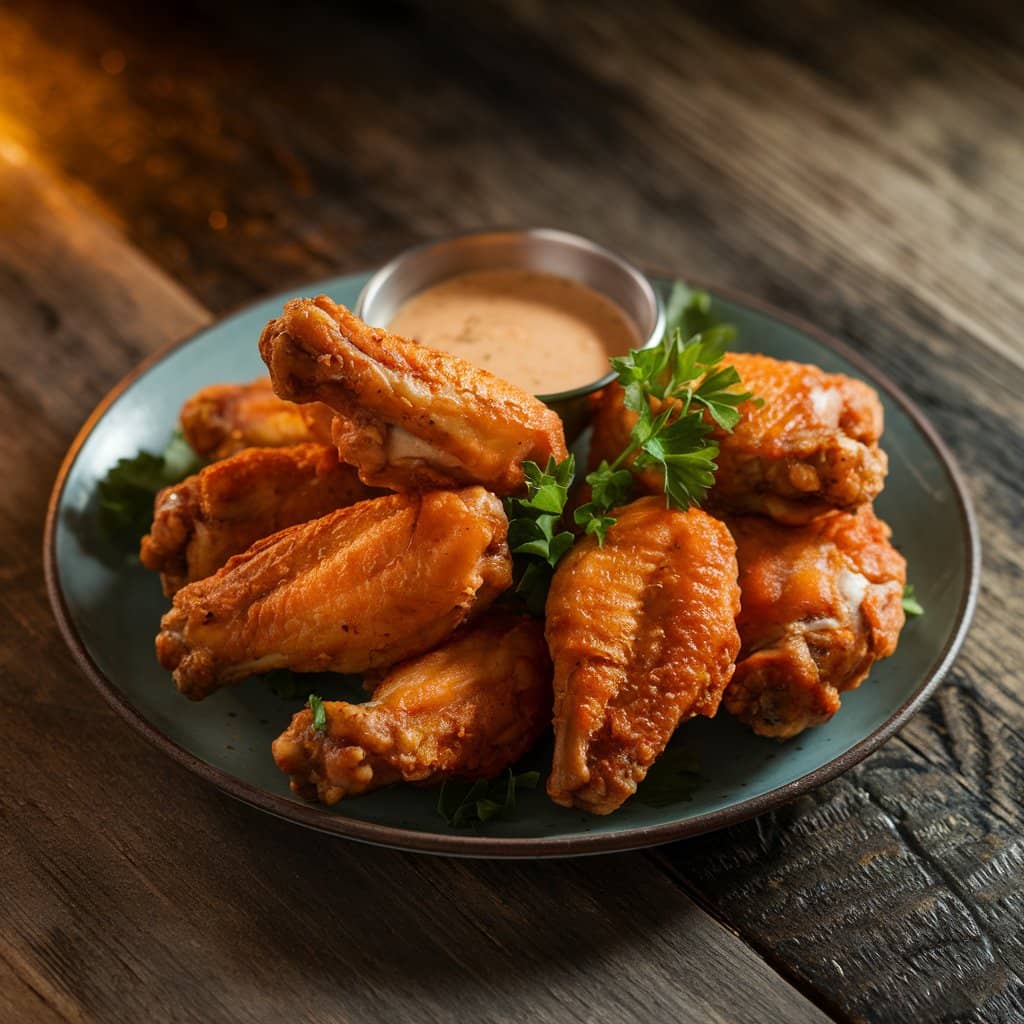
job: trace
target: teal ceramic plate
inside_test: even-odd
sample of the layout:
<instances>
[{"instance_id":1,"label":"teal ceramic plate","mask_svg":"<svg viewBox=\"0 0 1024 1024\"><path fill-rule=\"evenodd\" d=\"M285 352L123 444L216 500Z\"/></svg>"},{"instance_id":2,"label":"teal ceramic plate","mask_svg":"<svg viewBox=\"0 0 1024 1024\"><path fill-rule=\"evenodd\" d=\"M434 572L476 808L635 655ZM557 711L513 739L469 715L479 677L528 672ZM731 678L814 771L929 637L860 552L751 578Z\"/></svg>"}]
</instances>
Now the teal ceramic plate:
<instances>
[{"instance_id":1,"label":"teal ceramic plate","mask_svg":"<svg viewBox=\"0 0 1024 1024\"><path fill-rule=\"evenodd\" d=\"M962 641L973 607L977 582L978 544L968 498L951 458L919 412L890 384L845 347L784 316L744 299L714 293L716 311L740 328L741 346L777 357L806 361L869 380L882 394L886 416L885 446L891 463L888 484L876 505L909 562L910 576L927 614L908 623L895 655L876 666L867 682L843 698L843 708L832 721L785 744L755 737L726 714L685 724L673 742L690 750L699 768L685 797L664 807L633 799L614 815L599 819L553 805L540 788L520 795L514 818L468 828L452 828L436 813L436 791L399 786L326 808L296 799L270 757L270 745L300 702L280 699L258 678L225 690L196 705L181 697L154 658L153 639L166 604L156 576L112 553L97 525L96 484L119 457L164 447L183 399L212 382L248 380L265 372L256 350L259 331L293 292L257 303L149 360L117 387L95 411L72 446L55 485L46 531L45 554L50 594L63 633L87 675L130 724L176 760L242 801L300 824L353 839L423 851L474 856L561 856L643 847L729 825L777 805L829 780L867 755L906 721L943 677ZM299 290L304 294L324 293L353 306L367 274L319 281Z\"/></svg>"}]
</instances>

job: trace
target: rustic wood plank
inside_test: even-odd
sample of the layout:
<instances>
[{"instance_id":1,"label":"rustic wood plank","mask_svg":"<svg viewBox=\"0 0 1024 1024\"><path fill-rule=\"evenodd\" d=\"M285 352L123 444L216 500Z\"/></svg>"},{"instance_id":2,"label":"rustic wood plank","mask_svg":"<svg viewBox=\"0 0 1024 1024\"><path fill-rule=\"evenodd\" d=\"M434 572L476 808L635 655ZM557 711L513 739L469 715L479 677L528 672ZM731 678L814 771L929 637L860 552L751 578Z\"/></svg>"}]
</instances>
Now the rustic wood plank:
<instances>
[{"instance_id":1,"label":"rustic wood plank","mask_svg":"<svg viewBox=\"0 0 1024 1024\"><path fill-rule=\"evenodd\" d=\"M1019 362L1023 351L1007 327L1021 318L1021 239L1012 216L1024 212L1024 183L1017 172L1024 142L1012 129L1024 88L1019 58L1020 24L1008 11L997 31L977 39L973 12L952 25L912 19L897 6L815 4L779 19L772 5L753 4L715 29L660 3L623 18L614 5L510 5L498 17L493 9L407 5L403 17L366 11L357 19L310 4L288 21L241 13L233 4L123 26L88 11L38 1L5 18L0 73L17 128L118 211L133 238L217 310L284 279L375 262L412 238L482 223L550 221L612 242L651 262L693 268L709 278L805 306L816 295L835 310L835 288L866 297L854 272L895 301L906 291ZM804 43L799 61L777 48L787 29ZM195 46L204 37L227 42L215 53ZM208 224L217 210L228 218L222 231ZM65 101L57 110L48 100L56 88ZM177 58L178 49L191 52L187 69Z\"/></svg>"},{"instance_id":2,"label":"rustic wood plank","mask_svg":"<svg viewBox=\"0 0 1024 1024\"><path fill-rule=\"evenodd\" d=\"M0 469L18 485L0 495L0 523L6 542L0 557L0 646L3 676L0 812L4 825L0 862L0 1004L5 1020L82 1020L271 1021L298 1012L303 1020L499 1021L523 1018L545 1022L638 1020L729 1021L757 1013L778 1021L813 1022L829 1019L640 854L580 862L496 864L425 858L363 847L311 833L234 803L171 763L127 729L76 671L45 605L38 555L39 520L58 461L78 423L105 388L155 345L202 322L207 314L89 212L24 151L8 149L0 157L0 193L4 198L0 251L0 321L15 328L4 336L9 365L27 369L0 379L0 419L19 423L18 441L0 449Z\"/></svg>"},{"instance_id":3,"label":"rustic wood plank","mask_svg":"<svg viewBox=\"0 0 1024 1024\"><path fill-rule=\"evenodd\" d=\"M0 13L0 80L5 130L82 183L89 197L159 264L217 311L289 279L372 263L419 237L495 221L554 223L604 240L648 262L679 268L771 300L852 341L924 406L966 469L981 515L986 565L978 619L949 684L895 741L862 768L776 816L666 852L666 869L839 1012L872 1020L1010 1020L1020 1016L1021 790L1024 708L1019 688L1021 560L1022 376L1024 141L1018 129L1024 81L1024 24L1010 3L923 10L904 4L839 3L690 5L688 14L654 3L631 15L612 4L407 5L352 14L309 4L285 21L236 4L134 21L36 0ZM30 598L25 628L40 630ZM57 401L58 413L73 419L75 404Z\"/></svg>"},{"instance_id":4,"label":"rustic wood plank","mask_svg":"<svg viewBox=\"0 0 1024 1024\"><path fill-rule=\"evenodd\" d=\"M28 964L21 963L15 968L6 958L13 955L13 950L5 949L0 957L0 1012L5 1020L30 1019L48 1024L52 1022L78 1021L82 1019L76 1005L55 992L49 980Z\"/></svg>"}]
</instances>

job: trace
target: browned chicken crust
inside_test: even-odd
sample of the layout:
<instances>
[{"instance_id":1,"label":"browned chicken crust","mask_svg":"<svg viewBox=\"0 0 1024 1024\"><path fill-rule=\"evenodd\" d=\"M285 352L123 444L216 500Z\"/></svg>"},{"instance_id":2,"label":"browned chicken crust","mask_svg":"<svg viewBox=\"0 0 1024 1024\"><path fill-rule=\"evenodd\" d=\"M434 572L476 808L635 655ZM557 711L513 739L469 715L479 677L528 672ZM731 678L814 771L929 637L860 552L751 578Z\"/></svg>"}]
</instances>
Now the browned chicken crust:
<instances>
[{"instance_id":1,"label":"browned chicken crust","mask_svg":"<svg viewBox=\"0 0 1024 1024\"><path fill-rule=\"evenodd\" d=\"M429 784L452 778L480 779L496 776L526 753L549 725L551 706L551 668L540 620L491 611L438 649L391 668L367 703L324 702L328 728L322 733L314 729L310 710L300 711L272 747L277 766L291 777L291 788L302 796L328 804L398 781Z\"/></svg>"},{"instance_id":2,"label":"browned chicken crust","mask_svg":"<svg viewBox=\"0 0 1024 1024\"><path fill-rule=\"evenodd\" d=\"M311 438L320 443L334 445L333 430L334 411L328 406L319 402L310 402L297 405Z\"/></svg>"},{"instance_id":3,"label":"browned chicken crust","mask_svg":"<svg viewBox=\"0 0 1024 1024\"><path fill-rule=\"evenodd\" d=\"M760 735L786 739L829 719L840 706L839 692L859 686L875 661L894 652L905 619L901 599L906 576L906 560L889 544L890 528L865 505L855 514L833 513L796 528L780 526L758 517L733 518L728 522L737 544L743 607L738 619L742 647L736 671L724 697L724 706Z\"/></svg>"},{"instance_id":4,"label":"browned chicken crust","mask_svg":"<svg viewBox=\"0 0 1024 1024\"><path fill-rule=\"evenodd\" d=\"M249 448L203 468L200 472L160 492L155 500L153 525L140 544L140 560L145 567L160 572L165 595L171 596L187 583L212 575L233 555L244 551L254 542L287 527L313 519L377 494L361 482L354 468L341 463L333 446L310 443L283 448Z\"/></svg>"},{"instance_id":5,"label":"browned chicken crust","mask_svg":"<svg viewBox=\"0 0 1024 1024\"><path fill-rule=\"evenodd\" d=\"M336 412L332 434L343 459L357 466L365 483L402 489L441 487L477 483L500 495L515 493L523 486L522 462L529 459L544 465L550 455L561 461L567 454L561 421L557 414L524 391L459 358L420 345L364 323L344 307L322 295L314 300L296 299L287 303L282 316L267 323L260 340L260 351L269 368L278 396L298 402L323 401Z\"/></svg>"},{"instance_id":6,"label":"browned chicken crust","mask_svg":"<svg viewBox=\"0 0 1024 1024\"><path fill-rule=\"evenodd\" d=\"M555 748L548 793L555 802L601 814L611 813L632 795L681 722L695 715L714 716L740 644L734 619L739 609L735 545L724 525L696 508L685 512L667 509L662 499L647 496L619 510L602 548L592 536L580 540L558 564L547 600L547 637L554 664Z\"/></svg>"},{"instance_id":7,"label":"browned chicken crust","mask_svg":"<svg viewBox=\"0 0 1024 1024\"><path fill-rule=\"evenodd\" d=\"M163 617L155 648L162 666L173 671L177 689L192 699L201 699L221 685L278 668L355 673L390 665L436 646L511 584L511 561L506 542L507 524L500 500L477 486L459 491L393 495L365 501L278 532L230 559L215 575L187 585L176 593L172 609Z\"/></svg>"},{"instance_id":8,"label":"browned chicken crust","mask_svg":"<svg viewBox=\"0 0 1024 1024\"><path fill-rule=\"evenodd\" d=\"M330 424L332 414L321 407L307 411L294 403L282 400L275 395L269 378L262 378L246 384L219 384L203 388L184 403L180 415L180 424L185 438L201 458L208 461L223 459L249 447L283 447L309 442L331 443Z\"/></svg>"},{"instance_id":9,"label":"browned chicken crust","mask_svg":"<svg viewBox=\"0 0 1024 1024\"><path fill-rule=\"evenodd\" d=\"M838 374L829 374L812 365L777 360L761 355L727 352L722 364L735 366L745 389L753 392L765 404L743 403L740 422L730 435L715 427L712 436L720 446L717 479L708 499L708 507L720 511L766 515L781 523L801 524L834 509L853 510L881 492L887 469L886 455L877 445L883 429L883 410L874 390L860 381ZM614 384L605 389L596 404L591 459L594 467L603 459L614 459L627 443L637 415L624 407L622 386ZM651 469L636 476L647 493L660 493L663 488L661 470Z\"/></svg>"}]
</instances>

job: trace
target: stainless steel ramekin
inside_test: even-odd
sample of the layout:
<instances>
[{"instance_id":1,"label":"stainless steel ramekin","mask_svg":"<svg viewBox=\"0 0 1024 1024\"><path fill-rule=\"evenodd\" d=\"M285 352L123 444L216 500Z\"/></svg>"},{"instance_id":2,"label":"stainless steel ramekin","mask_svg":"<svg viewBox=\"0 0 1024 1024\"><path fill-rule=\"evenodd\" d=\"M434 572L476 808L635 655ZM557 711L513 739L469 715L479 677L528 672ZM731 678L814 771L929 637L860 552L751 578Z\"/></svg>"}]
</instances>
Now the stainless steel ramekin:
<instances>
[{"instance_id":1,"label":"stainless steel ramekin","mask_svg":"<svg viewBox=\"0 0 1024 1024\"><path fill-rule=\"evenodd\" d=\"M551 273L583 283L613 300L630 316L639 329L642 349L658 344L664 331L664 308L660 297L644 273L617 254L580 236L554 229L537 228L475 232L416 245L395 257L376 272L362 290L355 312L370 325L387 327L405 300L435 283L461 273L486 269L529 269ZM610 382L615 375L610 370L606 375L571 390L537 396L561 414L568 435L574 436L585 419L587 396Z\"/></svg>"}]
</instances>

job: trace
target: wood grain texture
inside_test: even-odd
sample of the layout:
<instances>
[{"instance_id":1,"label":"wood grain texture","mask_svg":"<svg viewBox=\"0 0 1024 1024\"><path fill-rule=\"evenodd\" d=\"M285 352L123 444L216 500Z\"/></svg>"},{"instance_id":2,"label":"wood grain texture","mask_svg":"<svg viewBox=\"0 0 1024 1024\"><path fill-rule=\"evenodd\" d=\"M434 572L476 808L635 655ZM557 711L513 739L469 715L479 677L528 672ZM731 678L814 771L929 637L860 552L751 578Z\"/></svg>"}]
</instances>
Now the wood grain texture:
<instances>
[{"instance_id":1,"label":"wood grain texture","mask_svg":"<svg viewBox=\"0 0 1024 1024\"><path fill-rule=\"evenodd\" d=\"M0 154L0 192L4 197L0 266L17 272L17 284L0 285L0 320L17 328L5 336L5 356L32 371L0 380L0 416L25 428L0 458L4 474L22 489L0 497L0 523L7 541L0 566L8 586L0 590L2 670L0 769L0 1016L6 1020L271 1022L287 1016L309 1021L564 1021L671 1020L725 1023L742 1011L805 1024L829 1020L641 854L583 862L496 864L425 858L372 849L307 832L230 801L174 765L128 730L78 674L45 607L38 552L40 519L56 465L78 420L120 373L158 345L203 323L206 313L78 203L22 150Z\"/></svg>"},{"instance_id":2,"label":"wood grain texture","mask_svg":"<svg viewBox=\"0 0 1024 1024\"><path fill-rule=\"evenodd\" d=\"M22 240L0 229L0 301L18 356L0 367L0 411L32 432L34 460L9 476L0 510L6 538L0 656L5 701L22 702L19 745L0 765L12 773L50 733L33 708L68 703L89 722L107 715L60 654L36 577L42 504L61 450L97 397L150 346L283 282L368 265L425 236L494 223L541 223L581 231L637 258L761 296L847 339L911 393L955 451L977 502L985 551L977 621L947 684L903 732L857 770L799 802L747 825L640 857L512 871L504 899L526 901L553 965L543 973L523 937L496 932L531 969L501 989L502 998L546 998L537 1014L628 1013L606 980L620 970L649 1019L664 1016L680 972L650 950L678 948L674 923L645 940L642 917L681 886L841 1020L1008 1022L1023 1019L1024 701L1020 687L1024 441L1024 132L1024 22L1014 4L935 5L855 2L646 4L632 14L610 3L302 5L285 19L236 2L141 15L127 5L100 10L29 0L0 10L0 133L32 162L63 174L104 242L42 226L64 221L68 190L6 181L0 196L31 228ZM190 934L200 912L169 923L181 902L271 902L282 878L267 864L247 899L212 867L188 876L206 845L270 832L307 909L287 935L300 945L314 896L299 876L319 853L363 880L378 858L428 909L405 925L432 928L434 886L476 912L501 871L457 863L450 883L440 869L296 834L215 799L110 721L104 742L129 751L142 782L123 799L99 752L37 762L50 787L22 820L68 812L61 773L74 765L98 820L80 864L54 879L29 866L19 878L42 914L56 889L73 901L118 873L120 853L102 849L104 828L133 837L132 857L159 862L173 898L120 908L119 942L149 926L168 929L162 949L199 940L190 976L201 996L218 970L242 993L247 969L220 950L248 936L238 917L211 936ZM87 901L58 926L57 951L4 953L1 998L39 999L59 1017L97 1013L54 981L99 904ZM460 926L467 950L424 953L423 988L400 992L429 1018L454 1004L481 1009L477 977L494 948ZM587 906L623 895L605 921L575 933L560 884ZM157 991L171 982L129 950L113 962ZM145 781L168 794L168 814L150 822ZM0 466L15 465L24 439L0 435ZM49 215L15 187L53 191ZM380 993L353 1004L353 1018L386 1004ZM454 970L455 992L422 994ZM51 858L61 849L54 823L42 829ZM25 644L48 655L25 674ZM323 958L339 987L339 946ZM372 984L396 984L381 966ZM146 256L116 242L116 228ZM369 948L388 955L377 930ZM281 908L258 919L279 925ZM23 824L5 843L25 842ZM716 992L732 982L712 973Z\"/></svg>"}]
</instances>

